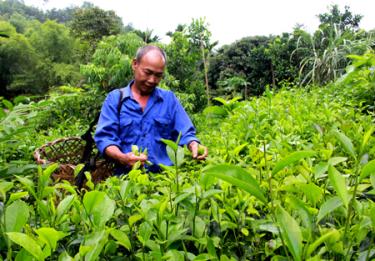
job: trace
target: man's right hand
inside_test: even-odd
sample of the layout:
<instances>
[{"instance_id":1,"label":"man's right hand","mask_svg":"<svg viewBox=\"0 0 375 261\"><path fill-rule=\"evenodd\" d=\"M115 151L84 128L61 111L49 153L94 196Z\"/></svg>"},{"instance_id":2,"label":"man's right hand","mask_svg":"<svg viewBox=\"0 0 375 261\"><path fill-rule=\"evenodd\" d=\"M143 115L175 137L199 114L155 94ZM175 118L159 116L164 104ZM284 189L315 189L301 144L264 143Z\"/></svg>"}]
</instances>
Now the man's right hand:
<instances>
[{"instance_id":1,"label":"man's right hand","mask_svg":"<svg viewBox=\"0 0 375 261\"><path fill-rule=\"evenodd\" d=\"M105 154L109 157L117 161L123 165L126 165L132 167L136 162L140 161L142 165L146 162L148 158L146 154L140 153L139 157L132 152L125 153L121 152L119 148L117 146L111 145L113 146L108 146L105 150Z\"/></svg>"}]
</instances>

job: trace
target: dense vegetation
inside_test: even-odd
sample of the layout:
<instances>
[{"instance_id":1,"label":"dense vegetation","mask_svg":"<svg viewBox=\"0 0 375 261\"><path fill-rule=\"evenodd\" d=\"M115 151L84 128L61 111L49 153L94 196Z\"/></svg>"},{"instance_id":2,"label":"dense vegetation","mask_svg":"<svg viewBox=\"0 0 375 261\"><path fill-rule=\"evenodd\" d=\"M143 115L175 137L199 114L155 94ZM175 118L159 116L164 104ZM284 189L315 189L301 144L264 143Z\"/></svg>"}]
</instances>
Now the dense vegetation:
<instances>
[{"instance_id":1,"label":"dense vegetation","mask_svg":"<svg viewBox=\"0 0 375 261\"><path fill-rule=\"evenodd\" d=\"M307 33L300 27L278 36L251 36L219 48L211 39L208 25L204 19L195 19L189 25L178 25L175 31L168 33L171 39L170 44L162 44L152 30L143 32L121 22L114 12L102 10L88 3L76 8L43 12L16 0L0 1L0 260L134 260L343 260L372 260L375 256L375 59L373 34L360 29L361 16L352 14L347 6L342 13L336 5L318 17L322 23L314 34ZM138 168L122 178L112 177L99 184L87 181L85 193L79 193L75 187L67 182L56 182L50 177L60 165L36 166L32 156L34 150L47 142L63 137L81 136L100 108L101 102L109 90L125 85L131 78L130 62L138 47L151 42L165 48L169 59L167 72L161 86L175 91L197 127L199 138L209 148L210 156L205 162L192 161L185 148L180 148L172 141L167 141L169 153L175 167L165 167L161 174L149 174Z\"/></svg>"}]
</instances>

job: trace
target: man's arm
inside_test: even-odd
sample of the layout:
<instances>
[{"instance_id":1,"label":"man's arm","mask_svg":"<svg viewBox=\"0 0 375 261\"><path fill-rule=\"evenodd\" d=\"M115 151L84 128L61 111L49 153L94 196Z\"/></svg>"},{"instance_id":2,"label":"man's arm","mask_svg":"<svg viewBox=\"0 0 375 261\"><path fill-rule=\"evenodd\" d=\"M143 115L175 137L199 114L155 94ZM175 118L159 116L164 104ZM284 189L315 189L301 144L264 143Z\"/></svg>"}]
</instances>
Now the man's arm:
<instances>
[{"instance_id":1,"label":"man's arm","mask_svg":"<svg viewBox=\"0 0 375 261\"><path fill-rule=\"evenodd\" d=\"M175 107L174 124L174 128L178 133L182 132L181 133L180 145L187 145L189 150L192 152L192 157L199 160L202 160L206 158L208 154L208 150L206 146L201 145L199 140L196 136L196 132L195 128L188 115L180 103L175 95L173 95L175 100ZM199 148L203 150L200 154Z\"/></svg>"},{"instance_id":2,"label":"man's arm","mask_svg":"<svg viewBox=\"0 0 375 261\"><path fill-rule=\"evenodd\" d=\"M115 160L123 165L133 166L137 161L141 161L141 163L145 163L147 161L147 157L146 155L142 153L138 156L137 156L132 152L127 153L123 153L118 147L114 145L109 145L111 146L106 147L104 153L109 157Z\"/></svg>"}]
</instances>

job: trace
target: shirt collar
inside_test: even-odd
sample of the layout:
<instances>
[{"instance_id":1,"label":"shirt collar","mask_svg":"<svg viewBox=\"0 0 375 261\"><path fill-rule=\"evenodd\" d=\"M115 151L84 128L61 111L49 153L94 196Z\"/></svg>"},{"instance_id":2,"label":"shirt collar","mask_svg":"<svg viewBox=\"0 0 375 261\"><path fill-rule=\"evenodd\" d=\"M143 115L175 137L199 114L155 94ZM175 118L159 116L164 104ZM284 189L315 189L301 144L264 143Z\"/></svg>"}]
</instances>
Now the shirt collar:
<instances>
[{"instance_id":1,"label":"shirt collar","mask_svg":"<svg viewBox=\"0 0 375 261\"><path fill-rule=\"evenodd\" d=\"M163 100L163 95L162 97L161 91L158 86L157 86L152 93L151 92L150 98L152 97L158 100ZM125 89L124 92L124 97L122 98L132 98L133 96L131 92L131 86L134 82L134 80L132 80Z\"/></svg>"}]
</instances>

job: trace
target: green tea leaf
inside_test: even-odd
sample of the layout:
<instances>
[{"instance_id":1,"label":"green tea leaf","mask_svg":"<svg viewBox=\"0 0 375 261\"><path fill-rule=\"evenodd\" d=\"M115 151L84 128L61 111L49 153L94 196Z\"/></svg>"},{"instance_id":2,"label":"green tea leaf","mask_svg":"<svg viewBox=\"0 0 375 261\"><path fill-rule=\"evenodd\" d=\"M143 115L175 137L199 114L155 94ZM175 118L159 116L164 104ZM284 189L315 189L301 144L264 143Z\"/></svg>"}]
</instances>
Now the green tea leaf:
<instances>
[{"instance_id":1,"label":"green tea leaf","mask_svg":"<svg viewBox=\"0 0 375 261\"><path fill-rule=\"evenodd\" d=\"M352 141L343 133L337 130L334 130L332 131L334 135L339 141L342 145L346 152L355 159L357 158L356 155L354 147Z\"/></svg>"},{"instance_id":2,"label":"green tea leaf","mask_svg":"<svg viewBox=\"0 0 375 261\"><path fill-rule=\"evenodd\" d=\"M167 145L167 149L169 147L175 152L176 152L178 148L178 144L177 144L171 140L165 139L162 138L161 141Z\"/></svg>"},{"instance_id":3,"label":"green tea leaf","mask_svg":"<svg viewBox=\"0 0 375 261\"><path fill-rule=\"evenodd\" d=\"M85 256L85 260L99 260L99 256L108 240L108 234L105 230L101 230L88 235L87 235L83 243L80 247L80 254L84 255Z\"/></svg>"},{"instance_id":4,"label":"green tea leaf","mask_svg":"<svg viewBox=\"0 0 375 261\"><path fill-rule=\"evenodd\" d=\"M29 206L24 202L20 200L17 200L7 207L6 206L5 221L5 231L8 232L20 232L24 226L27 222L29 218L30 213L29 212Z\"/></svg>"},{"instance_id":5,"label":"green tea leaf","mask_svg":"<svg viewBox=\"0 0 375 261\"><path fill-rule=\"evenodd\" d=\"M135 223L143 218L142 215L138 214L136 214L131 216L130 216L128 220L129 226L132 227Z\"/></svg>"},{"instance_id":6,"label":"green tea leaf","mask_svg":"<svg viewBox=\"0 0 375 261\"><path fill-rule=\"evenodd\" d=\"M318 223L327 215L343 205L343 203L341 199L338 197L336 196L329 199L321 205L319 212L317 216L317 223Z\"/></svg>"},{"instance_id":7,"label":"green tea leaf","mask_svg":"<svg viewBox=\"0 0 375 261\"><path fill-rule=\"evenodd\" d=\"M314 205L322 199L323 195L323 189L313 183L304 184L302 183L303 184L298 184L296 187L303 193L304 193L309 202Z\"/></svg>"},{"instance_id":8,"label":"green tea leaf","mask_svg":"<svg viewBox=\"0 0 375 261\"><path fill-rule=\"evenodd\" d=\"M332 237L334 237L336 238L340 236L339 234L341 233L335 229L331 229L333 230L329 231L321 236L317 239L311 244L309 246L306 253L307 257L310 257L313 252L317 249L317 247L323 243L328 239Z\"/></svg>"},{"instance_id":9,"label":"green tea leaf","mask_svg":"<svg viewBox=\"0 0 375 261\"><path fill-rule=\"evenodd\" d=\"M53 251L55 251L57 246L57 242L66 236L67 236L67 234L60 231L55 230L54 228L47 227L43 227L36 230L35 231L39 236L41 240L47 244Z\"/></svg>"},{"instance_id":10,"label":"green tea leaf","mask_svg":"<svg viewBox=\"0 0 375 261\"><path fill-rule=\"evenodd\" d=\"M274 175L286 167L304 158L313 156L317 153L314 151L298 151L292 153L283 159L276 163L276 164L272 171L272 175Z\"/></svg>"},{"instance_id":11,"label":"green tea leaf","mask_svg":"<svg viewBox=\"0 0 375 261\"><path fill-rule=\"evenodd\" d=\"M369 176L374 173L375 173L375 160L371 160L373 161L368 162L362 169L360 176L360 180L361 180Z\"/></svg>"},{"instance_id":12,"label":"green tea leaf","mask_svg":"<svg viewBox=\"0 0 375 261\"><path fill-rule=\"evenodd\" d=\"M128 250L131 251L131 243L128 237L125 232L122 231L117 229L114 229L110 230L110 232L111 236L117 241L117 243L123 246Z\"/></svg>"},{"instance_id":13,"label":"green tea leaf","mask_svg":"<svg viewBox=\"0 0 375 261\"><path fill-rule=\"evenodd\" d=\"M348 191L346 185L346 181L345 177L340 174L336 169L336 168L331 165L330 164L328 171L328 175L330 183L331 183L335 190L338 196L339 196L343 203L346 208L348 207L349 201L349 196Z\"/></svg>"},{"instance_id":14,"label":"green tea leaf","mask_svg":"<svg viewBox=\"0 0 375 261\"><path fill-rule=\"evenodd\" d=\"M138 237L139 239L143 245L146 245L146 242L149 240L152 233L152 227L148 222L144 222L139 226Z\"/></svg>"},{"instance_id":15,"label":"green tea leaf","mask_svg":"<svg viewBox=\"0 0 375 261\"><path fill-rule=\"evenodd\" d=\"M10 240L24 248L27 251L32 255L38 260L44 260L45 258L41 248L37 242L31 237L25 234L17 232L10 232L6 233Z\"/></svg>"},{"instance_id":16,"label":"green tea leaf","mask_svg":"<svg viewBox=\"0 0 375 261\"><path fill-rule=\"evenodd\" d=\"M294 260L302 260L302 235L300 227L295 219L279 205L276 209L276 216L277 222L280 228L281 235L287 247L292 255Z\"/></svg>"},{"instance_id":17,"label":"green tea leaf","mask_svg":"<svg viewBox=\"0 0 375 261\"><path fill-rule=\"evenodd\" d=\"M61 201L57 207L56 214L56 222L59 223L59 222L62 217L72 205L74 201L75 197L75 195L69 195Z\"/></svg>"},{"instance_id":18,"label":"green tea leaf","mask_svg":"<svg viewBox=\"0 0 375 261\"><path fill-rule=\"evenodd\" d=\"M362 143L361 144L360 151L361 155L363 153L365 148L368 143L368 141L375 129L375 128L373 125L365 134L363 137Z\"/></svg>"},{"instance_id":19,"label":"green tea leaf","mask_svg":"<svg viewBox=\"0 0 375 261\"><path fill-rule=\"evenodd\" d=\"M114 212L115 206L115 202L107 196L105 192L97 191L90 191L85 194L83 199L83 203L88 214L92 216L92 218L93 224L99 227L103 226L112 216Z\"/></svg>"},{"instance_id":20,"label":"green tea leaf","mask_svg":"<svg viewBox=\"0 0 375 261\"><path fill-rule=\"evenodd\" d=\"M217 165L206 168L204 171L205 174L211 175L221 179L229 183L238 187L254 196L260 200L264 203L267 201L263 191L260 187L257 181L252 177L250 173L249 173L242 168L237 166L230 165L226 165Z\"/></svg>"},{"instance_id":21,"label":"green tea leaf","mask_svg":"<svg viewBox=\"0 0 375 261\"><path fill-rule=\"evenodd\" d=\"M19 176L15 176L18 181L27 189L34 198L37 198L34 187L35 187L34 182L28 178Z\"/></svg>"},{"instance_id":22,"label":"green tea leaf","mask_svg":"<svg viewBox=\"0 0 375 261\"><path fill-rule=\"evenodd\" d=\"M1 183L0 181L0 197L1 195L4 200L6 197L6 192L10 190L11 188L12 190L13 184L14 186L13 182L2 181Z\"/></svg>"},{"instance_id":23,"label":"green tea leaf","mask_svg":"<svg viewBox=\"0 0 375 261\"><path fill-rule=\"evenodd\" d=\"M9 204L19 199L20 199L29 195L29 193L25 191L21 192L19 192L13 193L11 194L8 201L7 200L7 204Z\"/></svg>"}]
</instances>

